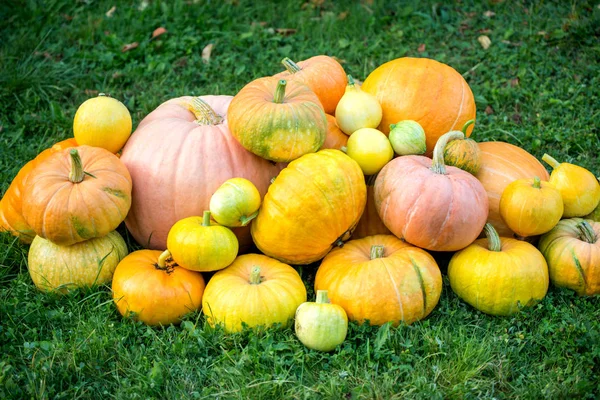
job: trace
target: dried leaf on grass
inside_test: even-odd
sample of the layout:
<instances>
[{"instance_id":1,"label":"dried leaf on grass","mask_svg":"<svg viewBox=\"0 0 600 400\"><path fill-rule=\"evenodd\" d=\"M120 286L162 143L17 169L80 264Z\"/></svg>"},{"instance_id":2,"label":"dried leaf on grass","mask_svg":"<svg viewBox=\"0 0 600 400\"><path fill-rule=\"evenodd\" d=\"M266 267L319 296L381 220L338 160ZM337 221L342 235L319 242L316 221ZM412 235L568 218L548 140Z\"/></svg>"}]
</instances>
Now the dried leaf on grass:
<instances>
[{"instance_id":1,"label":"dried leaf on grass","mask_svg":"<svg viewBox=\"0 0 600 400\"><path fill-rule=\"evenodd\" d=\"M492 11L489 11L489 10L485 12L484 13L483 15L488 18L490 18L496 15L496 13Z\"/></svg>"},{"instance_id":2,"label":"dried leaf on grass","mask_svg":"<svg viewBox=\"0 0 600 400\"><path fill-rule=\"evenodd\" d=\"M297 30L292 28L279 28L275 29L276 34L277 33L284 36L288 36L293 34L296 33Z\"/></svg>"},{"instance_id":3,"label":"dried leaf on grass","mask_svg":"<svg viewBox=\"0 0 600 400\"><path fill-rule=\"evenodd\" d=\"M214 46L212 43L209 43L202 51L202 59L205 64L207 64L210 60L212 50Z\"/></svg>"},{"instance_id":4,"label":"dried leaf on grass","mask_svg":"<svg viewBox=\"0 0 600 400\"><path fill-rule=\"evenodd\" d=\"M122 48L121 50L123 53L129 51L138 47L139 45L139 43L137 42L132 42L134 43L125 44Z\"/></svg>"},{"instance_id":5,"label":"dried leaf on grass","mask_svg":"<svg viewBox=\"0 0 600 400\"><path fill-rule=\"evenodd\" d=\"M86 95L91 97L93 96L97 96L99 94L99 90L85 89L84 92Z\"/></svg>"},{"instance_id":6,"label":"dried leaf on grass","mask_svg":"<svg viewBox=\"0 0 600 400\"><path fill-rule=\"evenodd\" d=\"M484 35L480 35L482 36L479 36L477 40L478 40L483 49L486 50L490 47L491 43L491 39L488 36Z\"/></svg>"},{"instance_id":7,"label":"dried leaf on grass","mask_svg":"<svg viewBox=\"0 0 600 400\"><path fill-rule=\"evenodd\" d=\"M161 27L157 28L153 31L152 36L153 39L164 34L165 33L167 33L167 31L164 27Z\"/></svg>"},{"instance_id":8,"label":"dried leaf on grass","mask_svg":"<svg viewBox=\"0 0 600 400\"><path fill-rule=\"evenodd\" d=\"M108 10L105 15L106 15L107 18L112 18L116 10L116 6L114 6Z\"/></svg>"},{"instance_id":9,"label":"dried leaf on grass","mask_svg":"<svg viewBox=\"0 0 600 400\"><path fill-rule=\"evenodd\" d=\"M485 109L485 114L488 115L494 114L494 110L489 104Z\"/></svg>"},{"instance_id":10,"label":"dried leaf on grass","mask_svg":"<svg viewBox=\"0 0 600 400\"><path fill-rule=\"evenodd\" d=\"M426 45L424 44L420 44L418 47L417 51L420 53L424 52L426 49Z\"/></svg>"}]
</instances>

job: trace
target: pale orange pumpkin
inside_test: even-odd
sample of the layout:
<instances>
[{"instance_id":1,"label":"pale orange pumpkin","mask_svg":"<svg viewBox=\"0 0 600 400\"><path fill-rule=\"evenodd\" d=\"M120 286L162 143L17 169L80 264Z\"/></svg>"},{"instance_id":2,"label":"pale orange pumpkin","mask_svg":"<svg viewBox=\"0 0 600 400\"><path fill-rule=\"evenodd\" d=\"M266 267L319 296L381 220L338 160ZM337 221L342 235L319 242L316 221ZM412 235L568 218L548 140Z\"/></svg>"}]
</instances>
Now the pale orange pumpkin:
<instances>
[{"instance_id":1,"label":"pale orange pumpkin","mask_svg":"<svg viewBox=\"0 0 600 400\"><path fill-rule=\"evenodd\" d=\"M374 198L378 213L384 223L393 234L416 246L435 251L454 251L464 248L474 241L481 232L488 216L488 202L486 193L480 182L471 174L458 168L444 165L443 154L446 143L462 133L449 132L440 138L434 150L433 160L423 156L414 155L398 157L387 164L378 174L374 187Z\"/></svg>"},{"instance_id":2,"label":"pale orange pumpkin","mask_svg":"<svg viewBox=\"0 0 600 400\"><path fill-rule=\"evenodd\" d=\"M276 78L289 80L290 79L297 80L307 85L318 97L326 113L333 115L339 101L344 94L347 83L347 77L343 68L339 62L332 57L324 55L318 55L297 63L286 57L281 62L287 70L275 75Z\"/></svg>"},{"instance_id":3,"label":"pale orange pumpkin","mask_svg":"<svg viewBox=\"0 0 600 400\"><path fill-rule=\"evenodd\" d=\"M164 250L169 230L178 221L187 217L201 215L209 206L211 196L226 180L236 177L248 179L255 185L262 196L266 193L270 180L277 175L281 168L245 150L230 133L227 122L227 112L232 96L205 96L197 98L187 96L166 101L143 119L124 147L121 159L130 172L133 180L133 192L131 209L125 221L129 231L141 246ZM240 249L247 249L252 243L248 226L233 229L240 242Z\"/></svg>"},{"instance_id":4,"label":"pale orange pumpkin","mask_svg":"<svg viewBox=\"0 0 600 400\"><path fill-rule=\"evenodd\" d=\"M347 135L341 131L336 122L335 117L329 114L326 114L327 124L327 132L326 137L321 149L336 149L341 150L347 143L348 139L348 135Z\"/></svg>"},{"instance_id":5,"label":"pale orange pumpkin","mask_svg":"<svg viewBox=\"0 0 600 400\"><path fill-rule=\"evenodd\" d=\"M442 289L442 280L440 271L433 257L423 250L407 243L391 235L375 235L347 242L343 247L332 250L322 261L315 278L315 291L327 289L331 303L339 305L346 311L349 320L363 323L367 320L373 325L380 325L391 321L395 326L402 322L408 324L426 317L437 305Z\"/></svg>"},{"instance_id":6,"label":"pale orange pumpkin","mask_svg":"<svg viewBox=\"0 0 600 400\"><path fill-rule=\"evenodd\" d=\"M12 234L19 237L24 243L31 243L36 234L22 216L22 196L25 184L30 173L36 166L51 155L66 148L78 146L74 138L71 138L57 143L40 153L32 160L26 163L19 171L4 194L0 202L0 231L8 231Z\"/></svg>"},{"instance_id":7,"label":"pale orange pumpkin","mask_svg":"<svg viewBox=\"0 0 600 400\"><path fill-rule=\"evenodd\" d=\"M459 129L468 121L476 118L476 108L473 93L464 78L452 67L431 59L403 57L388 62L373 70L362 84L362 90L375 96L382 106L383 117L378 129L387 134L390 130L390 125L405 120L416 120L426 132L427 152L430 156L439 137L450 131ZM465 134L469 136L472 130L472 125Z\"/></svg>"},{"instance_id":8,"label":"pale orange pumpkin","mask_svg":"<svg viewBox=\"0 0 600 400\"><path fill-rule=\"evenodd\" d=\"M26 221L38 235L60 245L70 245L89 239L103 236L116 229L124 219L130 209L132 184L128 170L116 156L103 148L87 146L80 146L75 148L68 148L52 155L37 166L29 175L23 194L23 215Z\"/></svg>"},{"instance_id":9,"label":"pale orange pumpkin","mask_svg":"<svg viewBox=\"0 0 600 400\"><path fill-rule=\"evenodd\" d=\"M542 164L532 155L525 150L509 143L496 141L496 142L479 142L481 165L476 177L482 184L486 191L489 203L489 209L488 222L491 223L500 236L512 237L513 233L502 219L499 209L500 199L505 188L512 182L518 179L532 179L537 176L542 181L548 181L549 174Z\"/></svg>"}]
</instances>

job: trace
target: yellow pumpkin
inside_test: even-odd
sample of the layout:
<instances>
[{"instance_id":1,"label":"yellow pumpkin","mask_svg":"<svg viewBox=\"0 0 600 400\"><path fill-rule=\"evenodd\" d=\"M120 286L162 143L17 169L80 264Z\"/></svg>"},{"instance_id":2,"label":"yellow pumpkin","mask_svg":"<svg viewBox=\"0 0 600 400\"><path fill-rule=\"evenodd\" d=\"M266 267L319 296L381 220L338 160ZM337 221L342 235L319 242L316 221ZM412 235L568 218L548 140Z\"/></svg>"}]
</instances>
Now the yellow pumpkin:
<instances>
[{"instance_id":1,"label":"yellow pumpkin","mask_svg":"<svg viewBox=\"0 0 600 400\"><path fill-rule=\"evenodd\" d=\"M521 306L530 306L542 300L546 294L549 284L548 267L542 254L530 243L510 238L500 237L490 223L486 223L485 228L486 238L477 240L469 246L453 254L448 267L448 275L452 289L457 296L478 310L491 315L506 316L518 312Z\"/></svg>"},{"instance_id":2,"label":"yellow pumpkin","mask_svg":"<svg viewBox=\"0 0 600 400\"><path fill-rule=\"evenodd\" d=\"M257 247L265 254L290 264L308 264L322 258L335 246L342 245L344 241L348 240L358 222L366 204L366 187L363 172L356 162L339 150L326 149L315 153L307 154L292 162L280 173L268 189L257 217L251 225L251 233Z\"/></svg>"},{"instance_id":3,"label":"yellow pumpkin","mask_svg":"<svg viewBox=\"0 0 600 400\"><path fill-rule=\"evenodd\" d=\"M307 300L306 289L297 271L290 266L264 255L256 254L247 254L238 257L230 266L214 274L207 285L202 302L203 311L210 326L223 325L226 332L238 332L242 330L245 323L248 327L269 326L280 324L284 327L290 326L297 308Z\"/></svg>"}]
</instances>

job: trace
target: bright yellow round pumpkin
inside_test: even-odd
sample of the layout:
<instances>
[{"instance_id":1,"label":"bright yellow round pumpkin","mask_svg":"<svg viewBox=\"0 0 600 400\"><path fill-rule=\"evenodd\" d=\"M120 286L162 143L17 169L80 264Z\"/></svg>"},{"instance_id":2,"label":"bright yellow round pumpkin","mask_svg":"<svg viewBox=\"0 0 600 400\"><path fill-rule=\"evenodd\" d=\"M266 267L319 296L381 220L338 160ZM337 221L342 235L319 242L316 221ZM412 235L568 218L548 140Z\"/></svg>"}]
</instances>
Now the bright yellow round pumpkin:
<instances>
[{"instance_id":1,"label":"bright yellow round pumpkin","mask_svg":"<svg viewBox=\"0 0 600 400\"><path fill-rule=\"evenodd\" d=\"M54 291L64 293L73 289L109 283L118 264L128 253L126 243L118 232L114 231L102 237L95 238L67 246L61 246L39 236L35 237L31 244L28 255L28 271L37 288L46 292Z\"/></svg>"},{"instance_id":2,"label":"bright yellow round pumpkin","mask_svg":"<svg viewBox=\"0 0 600 400\"><path fill-rule=\"evenodd\" d=\"M372 128L361 128L353 132L347 141L346 150L346 154L358 163L365 175L373 175L380 171L394 156L394 151L390 142L386 136L379 130Z\"/></svg>"},{"instance_id":3,"label":"bright yellow round pumpkin","mask_svg":"<svg viewBox=\"0 0 600 400\"><path fill-rule=\"evenodd\" d=\"M542 160L549 164L553 169L551 173L549 181L559 190L563 198L564 208L563 218L582 217L592 212L600 202L600 185L597 179L591 172L584 168L570 163L560 163L548 154L544 154Z\"/></svg>"},{"instance_id":4,"label":"bright yellow round pumpkin","mask_svg":"<svg viewBox=\"0 0 600 400\"><path fill-rule=\"evenodd\" d=\"M176 222L170 230L167 239L167 247L175 262L180 266L189 270L204 272L219 270L224 268L231 264L237 256L239 248L237 237L230 229L212 222L209 211L205 211L202 217L188 217Z\"/></svg>"},{"instance_id":5,"label":"bright yellow round pumpkin","mask_svg":"<svg viewBox=\"0 0 600 400\"><path fill-rule=\"evenodd\" d=\"M531 179L518 179L509 184L504 190L501 197L499 208L502 218L511 230L521 237L525 237L539 235L550 231L558 222L562 216L564 207L561 193L549 182L541 181L539 177Z\"/></svg>"},{"instance_id":6,"label":"bright yellow round pumpkin","mask_svg":"<svg viewBox=\"0 0 600 400\"><path fill-rule=\"evenodd\" d=\"M366 203L366 186L363 172L356 162L339 150L326 149L315 153L307 154L292 162L280 173L268 189L257 217L251 225L251 233L257 247L265 254L290 264L308 264L322 258L335 246L342 245L344 241L348 240L358 222Z\"/></svg>"},{"instance_id":7,"label":"bright yellow round pumpkin","mask_svg":"<svg viewBox=\"0 0 600 400\"><path fill-rule=\"evenodd\" d=\"M78 144L104 148L112 153L118 152L124 145L131 134L132 128L132 121L130 113L123 103L118 100L102 94L97 97L93 98L87 100L79 106L74 118L73 127L74 136Z\"/></svg>"},{"instance_id":8,"label":"bright yellow round pumpkin","mask_svg":"<svg viewBox=\"0 0 600 400\"><path fill-rule=\"evenodd\" d=\"M230 266L216 273L212 277L207 285L202 302L202 308L210 326L223 325L226 332L240 332L245 324L249 327L268 327L278 323L285 327L290 326L296 310L300 304L306 301L306 289L297 271L290 266L264 255L256 254L247 254L238 257Z\"/></svg>"},{"instance_id":9,"label":"bright yellow round pumpkin","mask_svg":"<svg viewBox=\"0 0 600 400\"><path fill-rule=\"evenodd\" d=\"M485 230L487 238L477 240L469 246L455 253L451 259L448 268L448 275L452 289L457 296L478 310L491 315L505 316L513 314L519 311L520 307L531 306L543 299L547 292L549 284L548 267L543 256L534 246L527 242L505 237L500 238L491 223L486 223Z\"/></svg>"}]
</instances>

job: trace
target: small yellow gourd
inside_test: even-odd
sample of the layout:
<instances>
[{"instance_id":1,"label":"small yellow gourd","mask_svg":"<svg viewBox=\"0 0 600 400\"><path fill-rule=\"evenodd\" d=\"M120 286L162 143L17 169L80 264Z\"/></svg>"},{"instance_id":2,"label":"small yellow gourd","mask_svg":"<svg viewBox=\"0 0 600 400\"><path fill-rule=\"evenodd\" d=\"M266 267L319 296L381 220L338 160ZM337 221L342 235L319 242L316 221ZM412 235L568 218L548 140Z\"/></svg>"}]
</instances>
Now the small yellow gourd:
<instances>
[{"instance_id":1,"label":"small yellow gourd","mask_svg":"<svg viewBox=\"0 0 600 400\"><path fill-rule=\"evenodd\" d=\"M337 105L335 112L336 121L341 130L345 133L349 135L362 128L377 128L381 122L382 116L382 108L376 97L361 90L356 84L351 75L348 75L348 82L344 94Z\"/></svg>"},{"instance_id":2,"label":"small yellow gourd","mask_svg":"<svg viewBox=\"0 0 600 400\"><path fill-rule=\"evenodd\" d=\"M544 154L542 160L549 164L553 169L549 181L552 184L559 190L563 198L564 208L563 218L582 217L592 212L600 202L600 185L597 179L591 172L584 168L570 163L560 163L548 154Z\"/></svg>"},{"instance_id":3,"label":"small yellow gourd","mask_svg":"<svg viewBox=\"0 0 600 400\"><path fill-rule=\"evenodd\" d=\"M346 154L358 163L365 175L373 175L380 171L394 156L394 151L388 138L379 130L372 128L361 128L353 133L348 140L346 147Z\"/></svg>"},{"instance_id":4,"label":"small yellow gourd","mask_svg":"<svg viewBox=\"0 0 600 400\"><path fill-rule=\"evenodd\" d=\"M261 197L260 193L254 184L247 179L238 177L229 179L220 186L211 197L209 206L211 214L215 221L220 224L229 227L236 227L245 226L253 219L257 216L261 201Z\"/></svg>"}]
</instances>

